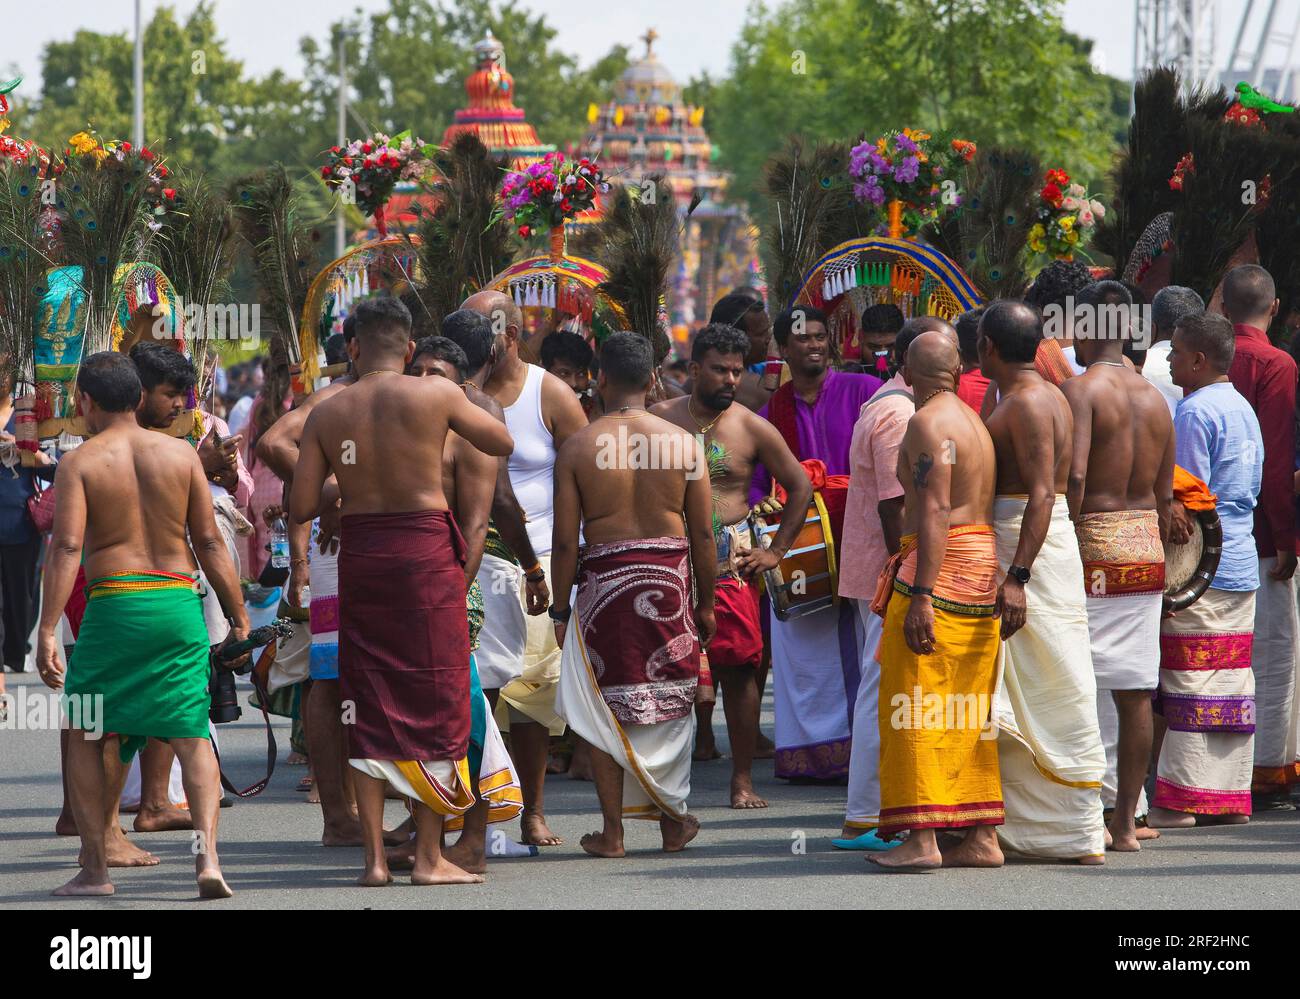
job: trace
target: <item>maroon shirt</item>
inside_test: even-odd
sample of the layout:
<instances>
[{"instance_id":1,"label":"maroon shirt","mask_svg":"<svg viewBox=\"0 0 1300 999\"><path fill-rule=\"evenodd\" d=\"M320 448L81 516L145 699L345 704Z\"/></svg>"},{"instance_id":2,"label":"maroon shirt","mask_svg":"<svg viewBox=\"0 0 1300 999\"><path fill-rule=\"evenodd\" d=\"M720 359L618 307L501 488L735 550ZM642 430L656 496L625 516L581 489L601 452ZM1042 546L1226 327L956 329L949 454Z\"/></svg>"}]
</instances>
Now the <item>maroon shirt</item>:
<instances>
[{"instance_id":1,"label":"maroon shirt","mask_svg":"<svg viewBox=\"0 0 1300 999\"><path fill-rule=\"evenodd\" d=\"M1296 552L1294 472L1296 453L1295 405L1297 382L1297 365L1290 355L1270 343L1265 331L1249 325L1236 324L1235 357L1229 372L1230 382L1252 407L1260 423L1264 446L1262 487L1255 513L1254 537L1260 558L1274 557L1278 551Z\"/></svg>"}]
</instances>

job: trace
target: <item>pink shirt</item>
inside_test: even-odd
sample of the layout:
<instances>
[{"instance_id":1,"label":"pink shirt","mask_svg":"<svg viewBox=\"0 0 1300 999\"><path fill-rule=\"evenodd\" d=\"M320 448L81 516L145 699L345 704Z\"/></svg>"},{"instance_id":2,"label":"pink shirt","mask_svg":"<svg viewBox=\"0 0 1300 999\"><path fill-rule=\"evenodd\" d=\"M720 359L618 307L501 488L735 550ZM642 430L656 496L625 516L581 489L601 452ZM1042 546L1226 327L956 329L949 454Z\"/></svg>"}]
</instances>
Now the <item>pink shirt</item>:
<instances>
[{"instance_id":1,"label":"pink shirt","mask_svg":"<svg viewBox=\"0 0 1300 999\"><path fill-rule=\"evenodd\" d=\"M899 373L882 387L874 398L863 405L853 431L850 449L850 483L847 491L839 579L839 596L867 600L874 596L877 580L889 556L877 509L879 501L903 496L904 491L897 477L897 460L908 422L915 411L914 399Z\"/></svg>"}]
</instances>

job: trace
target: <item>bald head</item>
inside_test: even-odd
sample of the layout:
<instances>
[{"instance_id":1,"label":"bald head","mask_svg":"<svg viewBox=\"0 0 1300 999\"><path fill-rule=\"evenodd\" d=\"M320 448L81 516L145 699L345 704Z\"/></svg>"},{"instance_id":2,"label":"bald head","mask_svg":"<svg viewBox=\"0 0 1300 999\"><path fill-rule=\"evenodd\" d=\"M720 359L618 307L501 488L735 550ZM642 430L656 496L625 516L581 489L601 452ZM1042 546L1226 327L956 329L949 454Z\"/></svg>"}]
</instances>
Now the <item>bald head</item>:
<instances>
[{"instance_id":1,"label":"bald head","mask_svg":"<svg viewBox=\"0 0 1300 999\"><path fill-rule=\"evenodd\" d=\"M961 364L955 331L944 322L947 332L936 329L923 332L913 340L907 351L906 364L908 379L912 385L927 384L954 386Z\"/></svg>"},{"instance_id":2,"label":"bald head","mask_svg":"<svg viewBox=\"0 0 1300 999\"><path fill-rule=\"evenodd\" d=\"M486 317L492 322L494 334L504 334L510 326L514 327L516 341L523 327L522 311L509 295L493 290L482 290L468 297L462 304L461 308L476 312Z\"/></svg>"},{"instance_id":3,"label":"bald head","mask_svg":"<svg viewBox=\"0 0 1300 999\"><path fill-rule=\"evenodd\" d=\"M910 318L903 326L902 333L910 333L914 339L927 332L934 332L942 334L950 339L954 346L959 349L960 342L955 328L940 316L927 315Z\"/></svg>"}]
</instances>

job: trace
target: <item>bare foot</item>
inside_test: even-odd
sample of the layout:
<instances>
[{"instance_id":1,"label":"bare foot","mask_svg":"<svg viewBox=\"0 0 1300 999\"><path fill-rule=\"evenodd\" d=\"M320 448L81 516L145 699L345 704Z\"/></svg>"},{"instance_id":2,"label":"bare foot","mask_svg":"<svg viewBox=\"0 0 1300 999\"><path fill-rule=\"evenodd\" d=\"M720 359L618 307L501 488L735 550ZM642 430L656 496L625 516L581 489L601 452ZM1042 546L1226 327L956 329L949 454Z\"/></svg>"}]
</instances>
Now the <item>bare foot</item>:
<instances>
[{"instance_id":1,"label":"bare foot","mask_svg":"<svg viewBox=\"0 0 1300 999\"><path fill-rule=\"evenodd\" d=\"M553 752L548 755L548 759L546 771L547 775L558 775L566 773L570 770L572 757L566 753Z\"/></svg>"},{"instance_id":2,"label":"bare foot","mask_svg":"<svg viewBox=\"0 0 1300 999\"><path fill-rule=\"evenodd\" d=\"M391 830L385 830L382 835L382 841L387 846L399 846L408 842L413 824L409 817Z\"/></svg>"},{"instance_id":3,"label":"bare foot","mask_svg":"<svg viewBox=\"0 0 1300 999\"><path fill-rule=\"evenodd\" d=\"M291 751L286 758L286 764L291 766L302 765L306 765L308 762L306 755L299 753L295 751Z\"/></svg>"},{"instance_id":4,"label":"bare foot","mask_svg":"<svg viewBox=\"0 0 1300 999\"><path fill-rule=\"evenodd\" d=\"M1118 828L1112 825L1107 827L1105 832L1106 848L1117 852L1137 852L1141 849L1136 829L1131 826L1127 828Z\"/></svg>"},{"instance_id":5,"label":"bare foot","mask_svg":"<svg viewBox=\"0 0 1300 999\"><path fill-rule=\"evenodd\" d=\"M418 865L412 871L411 883L418 886L483 884L485 880L482 876L466 872L442 856L436 865L429 867Z\"/></svg>"},{"instance_id":6,"label":"bare foot","mask_svg":"<svg viewBox=\"0 0 1300 999\"><path fill-rule=\"evenodd\" d=\"M759 809L768 807L768 803L754 792L752 781L749 777L740 777L733 775L730 789L732 809Z\"/></svg>"},{"instance_id":7,"label":"bare foot","mask_svg":"<svg viewBox=\"0 0 1300 999\"><path fill-rule=\"evenodd\" d=\"M393 879L386 864L382 861L367 867L356 883L362 887L384 887L392 883Z\"/></svg>"},{"instance_id":8,"label":"bare foot","mask_svg":"<svg viewBox=\"0 0 1300 999\"><path fill-rule=\"evenodd\" d=\"M197 875L197 882L200 898L205 900L231 898L233 893L219 870L210 869Z\"/></svg>"},{"instance_id":9,"label":"bare foot","mask_svg":"<svg viewBox=\"0 0 1300 999\"><path fill-rule=\"evenodd\" d=\"M925 872L938 869L946 865L945 855L940 852L937 846L931 847L923 846L919 838L911 837L887 852L867 856L868 861L885 870L894 870L908 872Z\"/></svg>"},{"instance_id":10,"label":"bare foot","mask_svg":"<svg viewBox=\"0 0 1300 999\"><path fill-rule=\"evenodd\" d=\"M115 835L111 830L106 837L106 863L109 868L126 868L156 866L161 862L158 857L132 844L119 827ZM78 864L83 863L84 850L78 856Z\"/></svg>"},{"instance_id":11,"label":"bare foot","mask_svg":"<svg viewBox=\"0 0 1300 999\"><path fill-rule=\"evenodd\" d=\"M323 830L321 842L324 847L353 847L362 845L362 836L359 821L355 819L349 819L341 822L326 824Z\"/></svg>"},{"instance_id":12,"label":"bare foot","mask_svg":"<svg viewBox=\"0 0 1300 999\"><path fill-rule=\"evenodd\" d=\"M521 821L522 840L526 845L543 846L553 846L562 845L563 840L552 832L547 825L544 815L525 812Z\"/></svg>"},{"instance_id":13,"label":"bare foot","mask_svg":"<svg viewBox=\"0 0 1300 999\"><path fill-rule=\"evenodd\" d=\"M1160 837L1159 831L1148 827L1144 826L1138 826L1135 831L1136 837L1140 841L1147 841L1156 839Z\"/></svg>"},{"instance_id":14,"label":"bare foot","mask_svg":"<svg viewBox=\"0 0 1300 999\"><path fill-rule=\"evenodd\" d=\"M61 812L56 822L55 829L56 835L63 836L74 836L78 835L78 830L74 819L69 812L65 811Z\"/></svg>"},{"instance_id":15,"label":"bare foot","mask_svg":"<svg viewBox=\"0 0 1300 999\"><path fill-rule=\"evenodd\" d=\"M64 885L53 891L52 895L60 897L106 896L115 894L115 887L107 880L90 879L83 870Z\"/></svg>"},{"instance_id":16,"label":"bare foot","mask_svg":"<svg viewBox=\"0 0 1300 999\"><path fill-rule=\"evenodd\" d=\"M700 821L693 815L687 814L682 821L678 822L667 818L661 818L660 823L661 834L663 842L663 852L670 853L680 852L685 849L686 845L697 836L700 828Z\"/></svg>"},{"instance_id":17,"label":"bare foot","mask_svg":"<svg viewBox=\"0 0 1300 999\"><path fill-rule=\"evenodd\" d=\"M701 729L698 730L692 757L693 761L701 762L719 759L723 756L716 746L716 740L711 730Z\"/></svg>"},{"instance_id":18,"label":"bare foot","mask_svg":"<svg viewBox=\"0 0 1300 999\"><path fill-rule=\"evenodd\" d=\"M142 806L134 819L133 828L135 832L158 832L182 830L190 830L194 827L190 811L172 806L161 809L146 809Z\"/></svg>"},{"instance_id":19,"label":"bare foot","mask_svg":"<svg viewBox=\"0 0 1300 999\"><path fill-rule=\"evenodd\" d=\"M1074 863L1081 866L1101 866L1105 864L1105 860L1104 856L1096 855L1087 855L1085 856L1066 860L1067 863Z\"/></svg>"},{"instance_id":20,"label":"bare foot","mask_svg":"<svg viewBox=\"0 0 1300 999\"><path fill-rule=\"evenodd\" d=\"M756 740L756 748L753 759L773 759L775 755L775 747L774 742L760 731Z\"/></svg>"},{"instance_id":21,"label":"bare foot","mask_svg":"<svg viewBox=\"0 0 1300 999\"><path fill-rule=\"evenodd\" d=\"M941 852L942 866L946 868L951 867L994 868L1003 866L1004 856L994 837L980 838L968 835L960 844L955 845L949 850ZM892 856L898 848L884 856Z\"/></svg>"},{"instance_id":22,"label":"bare foot","mask_svg":"<svg viewBox=\"0 0 1300 999\"><path fill-rule=\"evenodd\" d=\"M472 843L466 842L466 838L463 833L455 844L442 850L442 856L455 866L467 872L475 874L486 874L487 868L484 845L481 839L476 848Z\"/></svg>"},{"instance_id":23,"label":"bare foot","mask_svg":"<svg viewBox=\"0 0 1300 999\"><path fill-rule=\"evenodd\" d=\"M603 832L594 832L581 836L580 845L583 850L590 855L603 858L614 859L625 857L625 849L621 838L615 840L607 838Z\"/></svg>"},{"instance_id":24,"label":"bare foot","mask_svg":"<svg viewBox=\"0 0 1300 999\"><path fill-rule=\"evenodd\" d=\"M1195 825L1196 819L1192 814L1156 807L1152 807L1149 811L1146 819L1148 826L1153 829L1172 828L1189 828Z\"/></svg>"},{"instance_id":25,"label":"bare foot","mask_svg":"<svg viewBox=\"0 0 1300 999\"><path fill-rule=\"evenodd\" d=\"M307 789L307 793L305 798L305 802L311 804L319 804L321 800L319 790L316 784L313 781Z\"/></svg>"},{"instance_id":26,"label":"bare foot","mask_svg":"<svg viewBox=\"0 0 1300 999\"><path fill-rule=\"evenodd\" d=\"M412 870L414 866L415 848L414 839L408 842L385 850L387 866L391 870L403 871Z\"/></svg>"}]
</instances>

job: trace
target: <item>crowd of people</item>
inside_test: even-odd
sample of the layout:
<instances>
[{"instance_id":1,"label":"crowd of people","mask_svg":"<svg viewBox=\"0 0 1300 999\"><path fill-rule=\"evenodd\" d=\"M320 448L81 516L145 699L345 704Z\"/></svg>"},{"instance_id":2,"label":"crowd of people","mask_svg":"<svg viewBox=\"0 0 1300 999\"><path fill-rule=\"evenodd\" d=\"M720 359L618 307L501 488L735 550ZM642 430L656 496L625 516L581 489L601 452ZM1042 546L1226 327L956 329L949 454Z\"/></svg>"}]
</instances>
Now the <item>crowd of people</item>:
<instances>
[{"instance_id":1,"label":"crowd of people","mask_svg":"<svg viewBox=\"0 0 1300 999\"><path fill-rule=\"evenodd\" d=\"M123 833L118 813L137 750L137 832L192 827L200 894L229 896L216 849L220 785L209 716L209 649L248 637L254 600L275 582L299 633L279 645L280 670L301 663L290 708L322 813L324 845L364 847L363 886L385 885L401 869L417 884L478 883L490 861L564 846L546 821L545 776L562 768L593 781L603 825L578 844L594 857L623 857L626 818L657 820L665 852L682 851L700 830L688 804L693 763L718 757L712 722L719 689L731 758L730 807L760 810L753 760L773 756L776 778L848 789L838 849L864 851L879 871L1001 866L1005 853L1102 865L1107 850L1137 851L1170 827L1246 822L1254 809L1287 809L1296 777L1296 362L1266 336L1279 305L1271 276L1256 264L1230 270L1211 309L1189 288L1165 287L1148 303L1135 288L1056 261L1024 293L947 320L874 304L861 315L860 363L845 363L826 315L809 305L769 313L759 292L743 287L720 299L681 366L657 365L649 338L621 331L595 346L573 332L533 333L509 295L480 291L429 331L416 303L382 294L358 303L342 329L347 373L300 399L241 402L191 442L156 433L179 416L195 375L184 356L155 343L84 359L76 386L89 437L57 463L58 507L45 557L36 660L42 680L69 698L102 696L105 742L74 726L64 735L65 800L57 831L81 835L81 872L55 894L110 895L109 867L158 863ZM37 537L13 515L45 470L24 468L0 491L6 664L11 664L10 603L34 602ZM1217 512L1223 549L1209 588L1189 608L1165 611L1166 550L1191 541L1205 512ZM809 520L821 525L836 599L806 614L776 606L802 582L790 568ZM1088 337L1045 335L1045 316L1068 305L1103 316ZM269 532L280 517L288 521L288 573L267 575ZM385 794L405 799L411 819L385 831ZM759 731L770 671L776 738Z\"/></svg>"}]
</instances>

